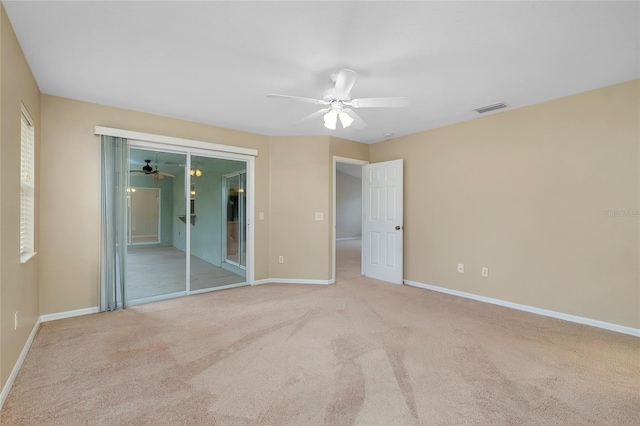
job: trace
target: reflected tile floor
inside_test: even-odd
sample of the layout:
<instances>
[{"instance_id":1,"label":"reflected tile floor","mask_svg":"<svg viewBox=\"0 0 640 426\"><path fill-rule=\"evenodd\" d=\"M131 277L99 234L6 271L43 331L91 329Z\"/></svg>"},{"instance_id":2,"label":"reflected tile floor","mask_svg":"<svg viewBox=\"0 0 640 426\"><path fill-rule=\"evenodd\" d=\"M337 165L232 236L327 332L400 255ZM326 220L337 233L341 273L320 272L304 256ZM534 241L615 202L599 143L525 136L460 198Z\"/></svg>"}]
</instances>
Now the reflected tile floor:
<instances>
[{"instance_id":1,"label":"reflected tile floor","mask_svg":"<svg viewBox=\"0 0 640 426\"><path fill-rule=\"evenodd\" d=\"M133 300L178 292L185 291L185 280L186 258L185 253L173 247L129 247L127 258L128 262L127 269L127 300ZM191 255L191 290L198 290L244 282L245 278Z\"/></svg>"}]
</instances>

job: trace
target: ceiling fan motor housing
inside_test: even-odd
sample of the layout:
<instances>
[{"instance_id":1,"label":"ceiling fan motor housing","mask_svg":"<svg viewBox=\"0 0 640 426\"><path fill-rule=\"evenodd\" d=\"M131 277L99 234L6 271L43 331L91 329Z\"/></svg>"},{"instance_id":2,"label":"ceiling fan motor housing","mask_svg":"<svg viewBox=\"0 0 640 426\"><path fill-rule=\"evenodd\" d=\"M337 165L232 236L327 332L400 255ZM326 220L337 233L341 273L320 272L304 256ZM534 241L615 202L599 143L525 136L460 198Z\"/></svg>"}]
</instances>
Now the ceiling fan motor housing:
<instances>
[{"instance_id":1,"label":"ceiling fan motor housing","mask_svg":"<svg viewBox=\"0 0 640 426\"><path fill-rule=\"evenodd\" d=\"M335 93L334 88L329 88L323 92L323 100L327 101L331 101L335 99Z\"/></svg>"},{"instance_id":2,"label":"ceiling fan motor housing","mask_svg":"<svg viewBox=\"0 0 640 426\"><path fill-rule=\"evenodd\" d=\"M351 97L349 96L342 99L338 99L335 94L335 88L329 88L323 92L323 100L328 102L339 101L350 101Z\"/></svg>"},{"instance_id":3,"label":"ceiling fan motor housing","mask_svg":"<svg viewBox=\"0 0 640 426\"><path fill-rule=\"evenodd\" d=\"M149 174L153 172L153 167L149 165L151 160L144 160L146 164L146 165L142 167L142 170L147 174Z\"/></svg>"}]
</instances>

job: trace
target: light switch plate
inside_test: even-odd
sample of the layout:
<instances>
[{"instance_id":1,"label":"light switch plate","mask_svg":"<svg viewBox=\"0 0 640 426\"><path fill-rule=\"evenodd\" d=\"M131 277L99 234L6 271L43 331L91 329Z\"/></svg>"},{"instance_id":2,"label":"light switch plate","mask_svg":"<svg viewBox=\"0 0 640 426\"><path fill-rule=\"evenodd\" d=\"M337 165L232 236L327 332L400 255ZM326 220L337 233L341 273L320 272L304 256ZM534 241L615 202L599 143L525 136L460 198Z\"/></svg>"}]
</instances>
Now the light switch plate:
<instances>
[{"instance_id":1,"label":"light switch plate","mask_svg":"<svg viewBox=\"0 0 640 426\"><path fill-rule=\"evenodd\" d=\"M259 220L264 220L264 212L259 212Z\"/></svg>"},{"instance_id":2,"label":"light switch plate","mask_svg":"<svg viewBox=\"0 0 640 426\"><path fill-rule=\"evenodd\" d=\"M316 212L315 215L315 220L318 221L322 221L323 219L323 212Z\"/></svg>"}]
</instances>

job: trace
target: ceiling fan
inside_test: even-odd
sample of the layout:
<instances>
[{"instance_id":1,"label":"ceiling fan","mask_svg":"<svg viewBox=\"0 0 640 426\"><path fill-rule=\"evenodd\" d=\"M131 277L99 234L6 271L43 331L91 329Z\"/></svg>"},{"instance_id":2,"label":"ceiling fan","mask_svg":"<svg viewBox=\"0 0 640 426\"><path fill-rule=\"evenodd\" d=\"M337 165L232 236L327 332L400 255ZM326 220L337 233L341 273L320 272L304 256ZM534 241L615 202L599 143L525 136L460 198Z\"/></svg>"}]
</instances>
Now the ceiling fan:
<instances>
[{"instance_id":1,"label":"ceiling fan","mask_svg":"<svg viewBox=\"0 0 640 426\"><path fill-rule=\"evenodd\" d=\"M139 170L130 170L130 174L138 174L153 175L154 179L163 179L167 177L175 178L175 175L166 172L158 171L158 163L156 160L155 169L150 164L152 160L143 160L146 164Z\"/></svg>"},{"instance_id":2,"label":"ceiling fan","mask_svg":"<svg viewBox=\"0 0 640 426\"><path fill-rule=\"evenodd\" d=\"M268 97L316 104L326 106L327 107L315 112L300 120L295 124L300 124L317 118L324 114L324 124L328 129L335 130L339 118L343 128L346 128L352 125L356 128L361 128L367 125L355 112L352 108L393 107L405 107L409 105L409 99L405 97L392 97L370 98L351 99L350 93L357 79L357 74L354 70L344 69L333 75L332 80L336 86L325 91L322 99L317 99L277 94L269 94Z\"/></svg>"}]
</instances>

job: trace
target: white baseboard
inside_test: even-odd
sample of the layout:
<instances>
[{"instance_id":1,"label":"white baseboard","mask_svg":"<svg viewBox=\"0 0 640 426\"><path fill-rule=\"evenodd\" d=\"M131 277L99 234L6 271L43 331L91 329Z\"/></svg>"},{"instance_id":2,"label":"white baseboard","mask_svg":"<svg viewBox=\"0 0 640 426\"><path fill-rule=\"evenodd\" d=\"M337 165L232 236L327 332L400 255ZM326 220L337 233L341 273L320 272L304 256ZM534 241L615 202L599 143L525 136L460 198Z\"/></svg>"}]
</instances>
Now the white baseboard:
<instances>
[{"instance_id":1,"label":"white baseboard","mask_svg":"<svg viewBox=\"0 0 640 426\"><path fill-rule=\"evenodd\" d=\"M156 296L152 296L138 299L129 300L127 303L127 307L137 306L138 305L157 302L172 299L179 297L182 297L187 295L186 291L180 291L182 292L170 293ZM116 307L119 309L122 308L121 302L118 302Z\"/></svg>"},{"instance_id":2,"label":"white baseboard","mask_svg":"<svg viewBox=\"0 0 640 426\"><path fill-rule=\"evenodd\" d=\"M335 283L331 280L326 280L304 279L278 278L266 278L268 279L255 280L253 285L257 285L273 283L301 284L315 284L326 285Z\"/></svg>"},{"instance_id":3,"label":"white baseboard","mask_svg":"<svg viewBox=\"0 0 640 426\"><path fill-rule=\"evenodd\" d=\"M226 285L207 288L199 290L194 290L190 291L190 295L194 295L206 293L213 292L221 290L225 290L235 288L246 286L248 286L247 282L242 282L240 283L230 284Z\"/></svg>"},{"instance_id":4,"label":"white baseboard","mask_svg":"<svg viewBox=\"0 0 640 426\"><path fill-rule=\"evenodd\" d=\"M216 291L223 290L240 287L249 285L245 282L240 283L226 285L202 289L200 290L190 291L188 295L186 291L183 291L154 296L147 297L138 299L129 300L127 303L127 307L131 307L144 304L152 303L183 297L190 295L194 295L207 293ZM121 304L120 301L117 305L118 308L121 308Z\"/></svg>"},{"instance_id":5,"label":"white baseboard","mask_svg":"<svg viewBox=\"0 0 640 426\"><path fill-rule=\"evenodd\" d=\"M41 315L40 318L40 322L46 322L61 319L68 318L90 314L99 313L99 307L93 307L91 308L87 308L70 311L63 312L51 314Z\"/></svg>"},{"instance_id":6,"label":"white baseboard","mask_svg":"<svg viewBox=\"0 0 640 426\"><path fill-rule=\"evenodd\" d=\"M346 237L342 238L336 238L336 241L340 241L353 240L359 240L362 238L360 237Z\"/></svg>"},{"instance_id":7,"label":"white baseboard","mask_svg":"<svg viewBox=\"0 0 640 426\"><path fill-rule=\"evenodd\" d=\"M41 322L41 318L38 318L22 350L20 355L15 364L13 369L4 386L0 395L0 408L1 410L8 396L13 384L31 346L39 328Z\"/></svg>"},{"instance_id":8,"label":"white baseboard","mask_svg":"<svg viewBox=\"0 0 640 426\"><path fill-rule=\"evenodd\" d=\"M408 280L404 280L405 284L412 286L475 300L523 311L554 318L604 329L634 336L640 337L640 329L620 325L578 316L520 304L459 291L431 285Z\"/></svg>"}]
</instances>

